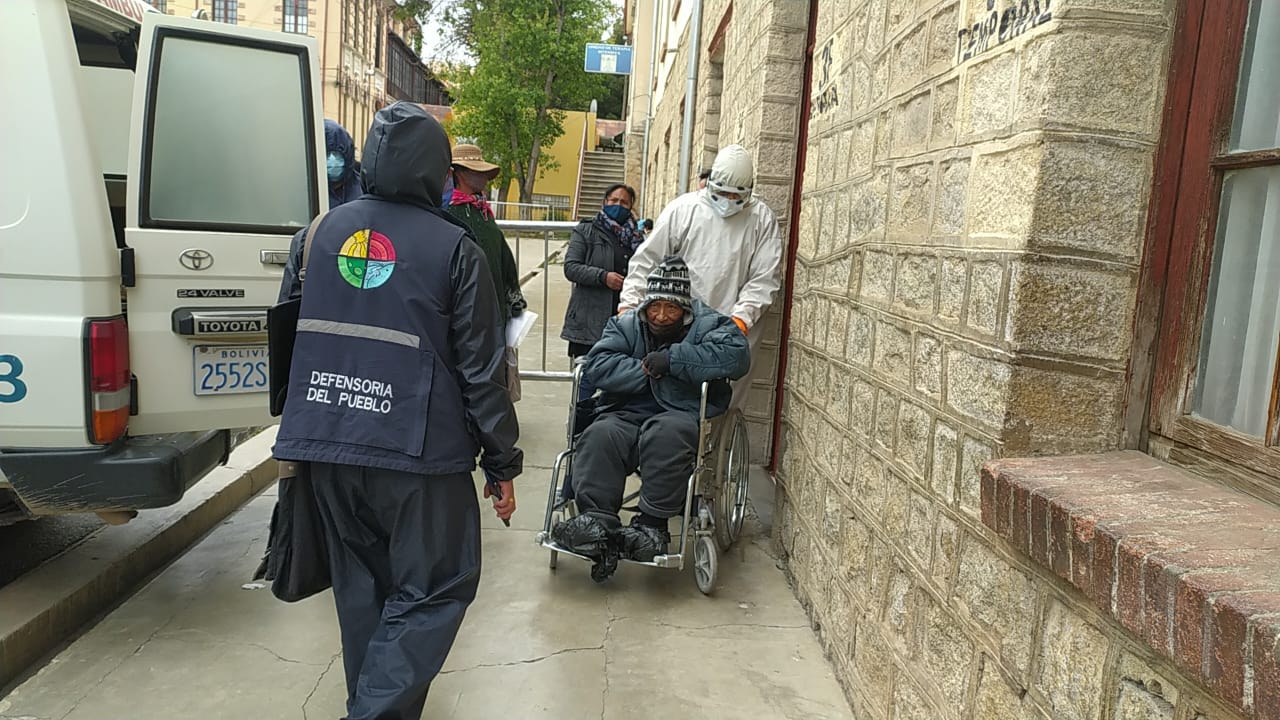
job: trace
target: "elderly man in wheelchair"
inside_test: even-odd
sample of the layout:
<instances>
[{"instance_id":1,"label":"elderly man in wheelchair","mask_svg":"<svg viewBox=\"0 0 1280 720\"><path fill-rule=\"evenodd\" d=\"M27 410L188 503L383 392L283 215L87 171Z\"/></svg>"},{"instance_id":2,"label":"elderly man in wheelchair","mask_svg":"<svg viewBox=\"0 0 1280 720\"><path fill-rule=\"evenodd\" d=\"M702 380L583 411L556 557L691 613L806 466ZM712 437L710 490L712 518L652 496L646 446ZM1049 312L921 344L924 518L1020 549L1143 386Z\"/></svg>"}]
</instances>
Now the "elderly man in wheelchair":
<instances>
[{"instance_id":1,"label":"elderly man in wheelchair","mask_svg":"<svg viewBox=\"0 0 1280 720\"><path fill-rule=\"evenodd\" d=\"M613 573L620 558L647 562L666 552L670 539L668 520L683 513L688 479L698 451L701 384L710 381L707 416L723 414L730 406L731 390L728 382L745 376L751 365L749 342L732 319L692 299L688 268L682 259L670 255L648 276L645 300L636 310L610 319L602 338L588 354L584 371L600 392L594 417L576 442L572 479L579 515L555 525L550 536L559 546L593 560L592 577L601 582ZM620 518L627 476L638 469L641 481L638 513L625 528Z\"/></svg>"}]
</instances>

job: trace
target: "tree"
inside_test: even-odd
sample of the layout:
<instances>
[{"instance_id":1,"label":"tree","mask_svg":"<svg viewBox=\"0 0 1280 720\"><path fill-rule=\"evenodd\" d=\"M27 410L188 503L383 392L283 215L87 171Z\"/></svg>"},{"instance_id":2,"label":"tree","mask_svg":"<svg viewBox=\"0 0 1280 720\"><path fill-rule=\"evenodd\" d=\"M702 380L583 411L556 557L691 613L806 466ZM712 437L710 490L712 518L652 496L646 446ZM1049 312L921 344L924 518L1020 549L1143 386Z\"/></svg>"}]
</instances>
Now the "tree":
<instances>
[{"instance_id":1,"label":"tree","mask_svg":"<svg viewBox=\"0 0 1280 720\"><path fill-rule=\"evenodd\" d=\"M454 119L450 128L455 137L471 138L484 149L487 157L500 167L499 187L506 187L512 179L518 183L520 202L531 201L535 180L550 167L550 159L543 150L564 133L562 109L584 108L604 92L600 77L583 71L585 43L598 41L606 25L607 5L599 0L452 0L445 2L444 22L464 50L476 61L473 67L457 67L446 74L454 101Z\"/></svg>"},{"instance_id":2,"label":"tree","mask_svg":"<svg viewBox=\"0 0 1280 720\"><path fill-rule=\"evenodd\" d=\"M395 0L396 7L392 11L393 17L398 21L404 23L414 23L419 27L419 32L411 34L408 40L415 53L420 55L422 51L422 37L421 30L426 27L429 18L434 5L434 0Z\"/></svg>"},{"instance_id":3,"label":"tree","mask_svg":"<svg viewBox=\"0 0 1280 720\"><path fill-rule=\"evenodd\" d=\"M396 19L401 22L415 21L424 28L435 4L434 0L395 0L397 6L392 12Z\"/></svg>"}]
</instances>

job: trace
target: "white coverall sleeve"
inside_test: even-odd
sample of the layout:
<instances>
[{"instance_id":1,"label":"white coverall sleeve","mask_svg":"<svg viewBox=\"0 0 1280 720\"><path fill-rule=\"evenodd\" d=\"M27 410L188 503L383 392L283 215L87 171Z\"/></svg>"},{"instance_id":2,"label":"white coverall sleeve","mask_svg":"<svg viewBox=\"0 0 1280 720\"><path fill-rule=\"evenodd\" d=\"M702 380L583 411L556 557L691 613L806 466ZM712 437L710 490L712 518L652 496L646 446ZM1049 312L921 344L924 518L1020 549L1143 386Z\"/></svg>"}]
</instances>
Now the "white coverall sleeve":
<instances>
[{"instance_id":1,"label":"white coverall sleeve","mask_svg":"<svg viewBox=\"0 0 1280 720\"><path fill-rule=\"evenodd\" d=\"M780 287L779 273L783 252L781 234L775 217L770 211L762 220L749 269L749 278L739 291L738 300L733 309L732 315L743 320L749 328L754 327L772 303Z\"/></svg>"},{"instance_id":2,"label":"white coverall sleeve","mask_svg":"<svg viewBox=\"0 0 1280 720\"><path fill-rule=\"evenodd\" d=\"M667 255L672 254L673 233L680 231L673 228L674 206L669 204L660 214L653 230L648 237L637 249L630 262L628 272L620 297L619 308L637 308L644 297L647 284L647 277Z\"/></svg>"}]
</instances>

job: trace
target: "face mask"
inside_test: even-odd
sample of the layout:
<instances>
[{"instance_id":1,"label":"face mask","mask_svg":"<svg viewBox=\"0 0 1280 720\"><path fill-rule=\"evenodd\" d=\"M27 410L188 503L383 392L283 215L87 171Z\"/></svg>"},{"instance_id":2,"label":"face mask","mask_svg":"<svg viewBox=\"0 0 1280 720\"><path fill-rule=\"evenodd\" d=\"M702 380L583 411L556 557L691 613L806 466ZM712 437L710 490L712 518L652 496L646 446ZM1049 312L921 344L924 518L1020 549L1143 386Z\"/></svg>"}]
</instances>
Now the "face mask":
<instances>
[{"instance_id":1,"label":"face mask","mask_svg":"<svg viewBox=\"0 0 1280 720\"><path fill-rule=\"evenodd\" d=\"M677 341L684 329L684 322L678 322L665 326L659 326L649 322L646 317L646 324L654 341L660 344L665 344Z\"/></svg>"},{"instance_id":2,"label":"face mask","mask_svg":"<svg viewBox=\"0 0 1280 720\"><path fill-rule=\"evenodd\" d=\"M328 154L326 163L328 179L332 182L336 182L342 179L345 169L345 160L341 154L335 152Z\"/></svg>"},{"instance_id":3,"label":"face mask","mask_svg":"<svg viewBox=\"0 0 1280 720\"><path fill-rule=\"evenodd\" d=\"M631 217L631 211L623 205L608 205L603 208L604 213L615 222L621 224L625 224Z\"/></svg>"},{"instance_id":4,"label":"face mask","mask_svg":"<svg viewBox=\"0 0 1280 720\"><path fill-rule=\"evenodd\" d=\"M710 203L714 212L721 218L727 218L737 214L746 206L744 200L733 200L715 193L708 193Z\"/></svg>"}]
</instances>

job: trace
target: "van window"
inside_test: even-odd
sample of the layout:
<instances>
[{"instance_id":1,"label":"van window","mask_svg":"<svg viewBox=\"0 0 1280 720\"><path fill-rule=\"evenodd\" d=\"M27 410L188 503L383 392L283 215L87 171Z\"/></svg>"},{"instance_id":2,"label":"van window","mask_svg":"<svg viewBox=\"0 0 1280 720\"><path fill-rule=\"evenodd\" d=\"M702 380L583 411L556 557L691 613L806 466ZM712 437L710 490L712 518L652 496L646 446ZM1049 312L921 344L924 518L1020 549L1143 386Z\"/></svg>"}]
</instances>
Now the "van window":
<instances>
[{"instance_id":1,"label":"van window","mask_svg":"<svg viewBox=\"0 0 1280 720\"><path fill-rule=\"evenodd\" d=\"M206 42L198 34L162 30L157 45L156 78L147 120L140 225L184 229L217 229L288 233L306 225L317 212L314 148L309 145L311 116L310 77L305 51L252 43Z\"/></svg>"}]
</instances>

